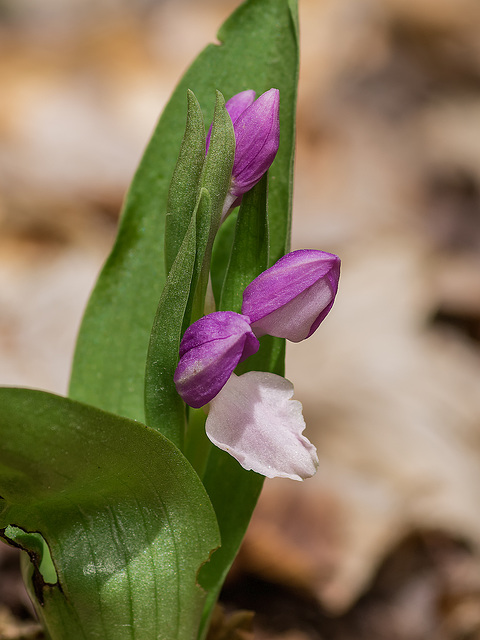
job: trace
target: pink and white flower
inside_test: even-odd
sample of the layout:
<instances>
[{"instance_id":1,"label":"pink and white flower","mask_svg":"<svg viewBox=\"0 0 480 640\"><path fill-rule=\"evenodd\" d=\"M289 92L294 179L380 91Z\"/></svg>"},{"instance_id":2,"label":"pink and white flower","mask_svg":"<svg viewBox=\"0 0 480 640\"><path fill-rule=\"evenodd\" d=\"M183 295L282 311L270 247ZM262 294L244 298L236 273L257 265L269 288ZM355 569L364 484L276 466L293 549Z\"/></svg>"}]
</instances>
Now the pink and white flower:
<instances>
[{"instance_id":1,"label":"pink and white flower","mask_svg":"<svg viewBox=\"0 0 480 640\"><path fill-rule=\"evenodd\" d=\"M268 334L297 342L308 337L315 331L331 309L337 292L341 261L336 255L316 250L300 250L286 255L252 281L244 291L242 313L218 312L205 316L190 326L183 336L180 347L180 360L174 376L177 390L187 404L197 408L211 403L205 427L208 438L218 447L228 452L245 468L269 477L283 477L301 480L314 474L318 463L316 449L303 434L305 427L301 403L293 399L293 384L276 374L254 371L238 376L233 373L237 365L259 349L258 337Z\"/></svg>"}]
</instances>

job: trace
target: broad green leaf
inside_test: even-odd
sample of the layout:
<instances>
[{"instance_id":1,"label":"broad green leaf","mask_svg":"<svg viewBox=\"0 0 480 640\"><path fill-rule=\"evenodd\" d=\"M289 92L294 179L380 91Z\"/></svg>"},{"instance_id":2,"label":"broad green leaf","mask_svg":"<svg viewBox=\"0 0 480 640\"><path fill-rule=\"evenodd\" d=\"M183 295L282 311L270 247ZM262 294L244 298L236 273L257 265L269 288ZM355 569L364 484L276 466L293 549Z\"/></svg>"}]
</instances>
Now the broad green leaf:
<instances>
[{"instance_id":1,"label":"broad green leaf","mask_svg":"<svg viewBox=\"0 0 480 640\"><path fill-rule=\"evenodd\" d=\"M187 94L188 108L186 128L179 155L168 193L165 227L165 250L166 272L169 273L187 231L193 211L197 203L201 176L205 160L205 126L201 109L194 94L189 90Z\"/></svg>"},{"instance_id":2,"label":"broad green leaf","mask_svg":"<svg viewBox=\"0 0 480 640\"><path fill-rule=\"evenodd\" d=\"M35 562L30 567L29 589L37 603L37 610L52 640L133 640L182 640L195 638L205 595L196 582L198 569L219 542L214 512L198 476L175 446L162 435L146 426L58 396L36 391L2 388L0 392L0 528L6 540L28 550Z\"/></svg>"},{"instance_id":3,"label":"broad green leaf","mask_svg":"<svg viewBox=\"0 0 480 640\"><path fill-rule=\"evenodd\" d=\"M222 44L207 46L181 80L163 114L141 162L126 199L116 244L100 276L86 312L79 335L72 373L70 394L74 398L125 416L144 421L144 388L145 366L150 333L165 280L164 233L168 189L173 174L185 127L185 97L187 89L191 89L200 101L207 124L211 120L216 88L227 98L246 89L254 89L258 95L273 87L280 90L280 115L281 135L279 152L270 170L269 197L271 261L278 259L289 247L291 180L293 164L294 124L298 61L296 19L296 2L292 0L246 0L225 23L217 35Z\"/></svg>"}]
</instances>

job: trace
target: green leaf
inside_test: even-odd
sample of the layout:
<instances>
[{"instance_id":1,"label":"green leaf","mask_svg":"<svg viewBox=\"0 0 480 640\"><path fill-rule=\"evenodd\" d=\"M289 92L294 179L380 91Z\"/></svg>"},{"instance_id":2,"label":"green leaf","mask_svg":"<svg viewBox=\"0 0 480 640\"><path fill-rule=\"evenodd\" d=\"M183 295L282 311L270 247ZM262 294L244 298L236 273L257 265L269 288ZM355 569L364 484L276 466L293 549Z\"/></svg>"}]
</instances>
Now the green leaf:
<instances>
[{"instance_id":1,"label":"green leaf","mask_svg":"<svg viewBox=\"0 0 480 640\"><path fill-rule=\"evenodd\" d=\"M294 128L298 60L295 0L246 0L219 30L220 45L209 45L198 57L177 87L160 120L139 167L126 199L117 240L114 248L100 276L86 312L79 335L72 373L70 395L74 398L125 416L144 421L144 389L145 365L150 333L165 280L164 235L168 188L173 174L185 127L185 95L188 87L194 92L203 108L206 122L210 122L215 89L219 89L227 98L246 89L253 89L259 94L273 87L280 90L280 117L281 135L279 152L270 170L269 201L271 261L275 261L288 250L290 229L291 177L293 168Z\"/></svg>"},{"instance_id":2,"label":"green leaf","mask_svg":"<svg viewBox=\"0 0 480 640\"><path fill-rule=\"evenodd\" d=\"M232 121L225 107L225 99L221 92L217 90L214 116L208 152L202 177L202 184L212 195L212 204L209 242L212 242L219 228L223 205L230 185L235 153L235 139Z\"/></svg>"},{"instance_id":3,"label":"green leaf","mask_svg":"<svg viewBox=\"0 0 480 640\"><path fill-rule=\"evenodd\" d=\"M206 210L210 209L210 198L208 192L202 188L185 237L171 269L159 303L152 330L146 364L145 385L145 412L148 424L170 439L179 449L183 449L185 425L185 405L176 390L173 377L179 358L179 346L186 315L189 315L188 306L195 284L193 280L196 257L198 211L204 202Z\"/></svg>"},{"instance_id":4,"label":"green leaf","mask_svg":"<svg viewBox=\"0 0 480 640\"><path fill-rule=\"evenodd\" d=\"M201 482L181 453L162 435L146 426L58 396L36 391L2 388L0 392L0 527L6 540L27 550L34 563L30 568L29 589L52 640L83 640L94 638L105 640L195 639L205 595L195 579L199 568L219 542L218 531L213 510Z\"/></svg>"},{"instance_id":5,"label":"green leaf","mask_svg":"<svg viewBox=\"0 0 480 640\"><path fill-rule=\"evenodd\" d=\"M241 544L262 488L264 481L264 477L251 471L244 470L234 458L222 450L212 447L203 481L215 510L216 510L222 543L220 548L214 552L209 563L203 566L199 575L202 584L208 591L202 622L201 635L206 633L210 616L228 572Z\"/></svg>"},{"instance_id":6,"label":"green leaf","mask_svg":"<svg viewBox=\"0 0 480 640\"><path fill-rule=\"evenodd\" d=\"M223 95L217 91L217 96L213 124L208 152L204 167L201 183L211 196L208 206L206 202L201 203L199 209L197 217L197 255L195 267L194 282L196 287L191 322L195 321L204 315L204 304L210 270L211 257L214 240L220 224L223 206L230 184L235 152L235 138L231 119L225 108L225 101Z\"/></svg>"},{"instance_id":7,"label":"green leaf","mask_svg":"<svg viewBox=\"0 0 480 640\"><path fill-rule=\"evenodd\" d=\"M181 334L189 324L203 315L213 241L219 225L224 201L229 187L235 151L235 141L232 122L225 108L225 101L221 93L217 92L216 108L209 148L200 181L200 197L195 208L189 227L168 277L153 325L146 365L145 384L145 408L146 422L168 437L182 450L184 445L185 405L176 391L173 378L178 359ZM177 165L176 175L182 174L189 161L183 161ZM175 191L181 191L182 185L175 185ZM187 135L192 127L187 122Z\"/></svg>"},{"instance_id":8,"label":"green leaf","mask_svg":"<svg viewBox=\"0 0 480 640\"><path fill-rule=\"evenodd\" d=\"M165 227L165 250L166 270L168 274L180 248L188 228L193 211L197 204L201 176L205 160L205 126L200 106L193 92L187 91L188 108L186 128L179 155L168 193Z\"/></svg>"},{"instance_id":9,"label":"green leaf","mask_svg":"<svg viewBox=\"0 0 480 640\"><path fill-rule=\"evenodd\" d=\"M219 308L222 289L226 271L229 261L235 232L236 221L239 209L235 209L225 220L221 225L214 242L211 265L211 275L213 292L217 307Z\"/></svg>"}]
</instances>

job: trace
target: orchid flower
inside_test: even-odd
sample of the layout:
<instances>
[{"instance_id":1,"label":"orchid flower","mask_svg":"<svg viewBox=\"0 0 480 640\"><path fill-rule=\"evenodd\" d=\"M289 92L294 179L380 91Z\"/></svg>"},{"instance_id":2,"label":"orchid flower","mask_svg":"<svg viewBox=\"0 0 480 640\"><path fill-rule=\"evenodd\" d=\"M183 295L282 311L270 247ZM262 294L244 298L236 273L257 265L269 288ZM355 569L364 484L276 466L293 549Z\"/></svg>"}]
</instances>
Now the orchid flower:
<instances>
[{"instance_id":1,"label":"orchid flower","mask_svg":"<svg viewBox=\"0 0 480 640\"><path fill-rule=\"evenodd\" d=\"M250 190L261 178L273 162L279 147L279 91L272 88L255 100L255 92L251 90L244 91L235 95L227 101L225 107L231 118L234 129L236 148L231 183L223 208L222 219L224 219L230 210L239 204L243 194ZM211 126L206 139L206 148L208 153L211 131Z\"/></svg>"},{"instance_id":2,"label":"orchid flower","mask_svg":"<svg viewBox=\"0 0 480 640\"><path fill-rule=\"evenodd\" d=\"M196 408L211 403L205 427L207 435L212 443L231 454L245 468L269 477L286 477L299 480L314 475L318 462L315 448L302 434L305 427L301 403L293 399L293 385L280 376L270 373L252 371L237 377L233 371L239 363L257 351L259 347L258 337L267 333L297 342L311 335L330 311L336 295L340 270L340 260L336 255L314 250L301 250L287 254L250 283L244 291L242 315L232 312L216 312L203 317L188 328L181 341L179 362L174 378L177 390L187 404Z\"/></svg>"},{"instance_id":3,"label":"orchid flower","mask_svg":"<svg viewBox=\"0 0 480 640\"><path fill-rule=\"evenodd\" d=\"M293 342L299 342L311 336L332 308L337 291L340 272L340 260L336 255L317 250L298 250L285 255L270 268L263 272L246 287L243 296L242 313L250 318L252 329L257 337L267 334L288 339Z\"/></svg>"}]
</instances>

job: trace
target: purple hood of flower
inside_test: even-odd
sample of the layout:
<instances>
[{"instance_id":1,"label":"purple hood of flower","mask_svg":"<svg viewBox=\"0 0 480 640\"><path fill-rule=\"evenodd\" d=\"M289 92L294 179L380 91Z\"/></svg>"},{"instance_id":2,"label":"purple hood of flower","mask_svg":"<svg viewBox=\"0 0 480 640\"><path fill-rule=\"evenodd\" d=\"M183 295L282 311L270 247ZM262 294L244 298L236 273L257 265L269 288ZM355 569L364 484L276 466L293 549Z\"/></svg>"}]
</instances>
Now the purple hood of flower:
<instances>
[{"instance_id":1,"label":"purple hood of flower","mask_svg":"<svg viewBox=\"0 0 480 640\"><path fill-rule=\"evenodd\" d=\"M258 350L259 344L257 339L251 330L248 318L234 312L227 311L213 313L201 318L187 329L180 344L180 360L174 375L174 381L178 392L186 403L193 407L198 408L206 404L217 395L239 363Z\"/></svg>"},{"instance_id":2,"label":"purple hood of flower","mask_svg":"<svg viewBox=\"0 0 480 640\"><path fill-rule=\"evenodd\" d=\"M298 250L285 255L270 268L262 273L246 287L243 296L242 313L250 318L252 328L257 337L267 334L288 339L293 342L298 342L309 337L318 327L332 308L337 291L340 272L340 260L336 255L317 250Z\"/></svg>"},{"instance_id":3,"label":"purple hood of flower","mask_svg":"<svg viewBox=\"0 0 480 640\"><path fill-rule=\"evenodd\" d=\"M255 186L269 168L275 158L279 145L280 128L279 121L279 90L272 88L255 100L255 91L247 90L235 95L227 101L225 107L231 118L233 124L236 146L231 185L224 208L223 217L227 215L230 208L239 204L241 196ZM208 151L212 127L209 128L206 141L206 150Z\"/></svg>"}]
</instances>

